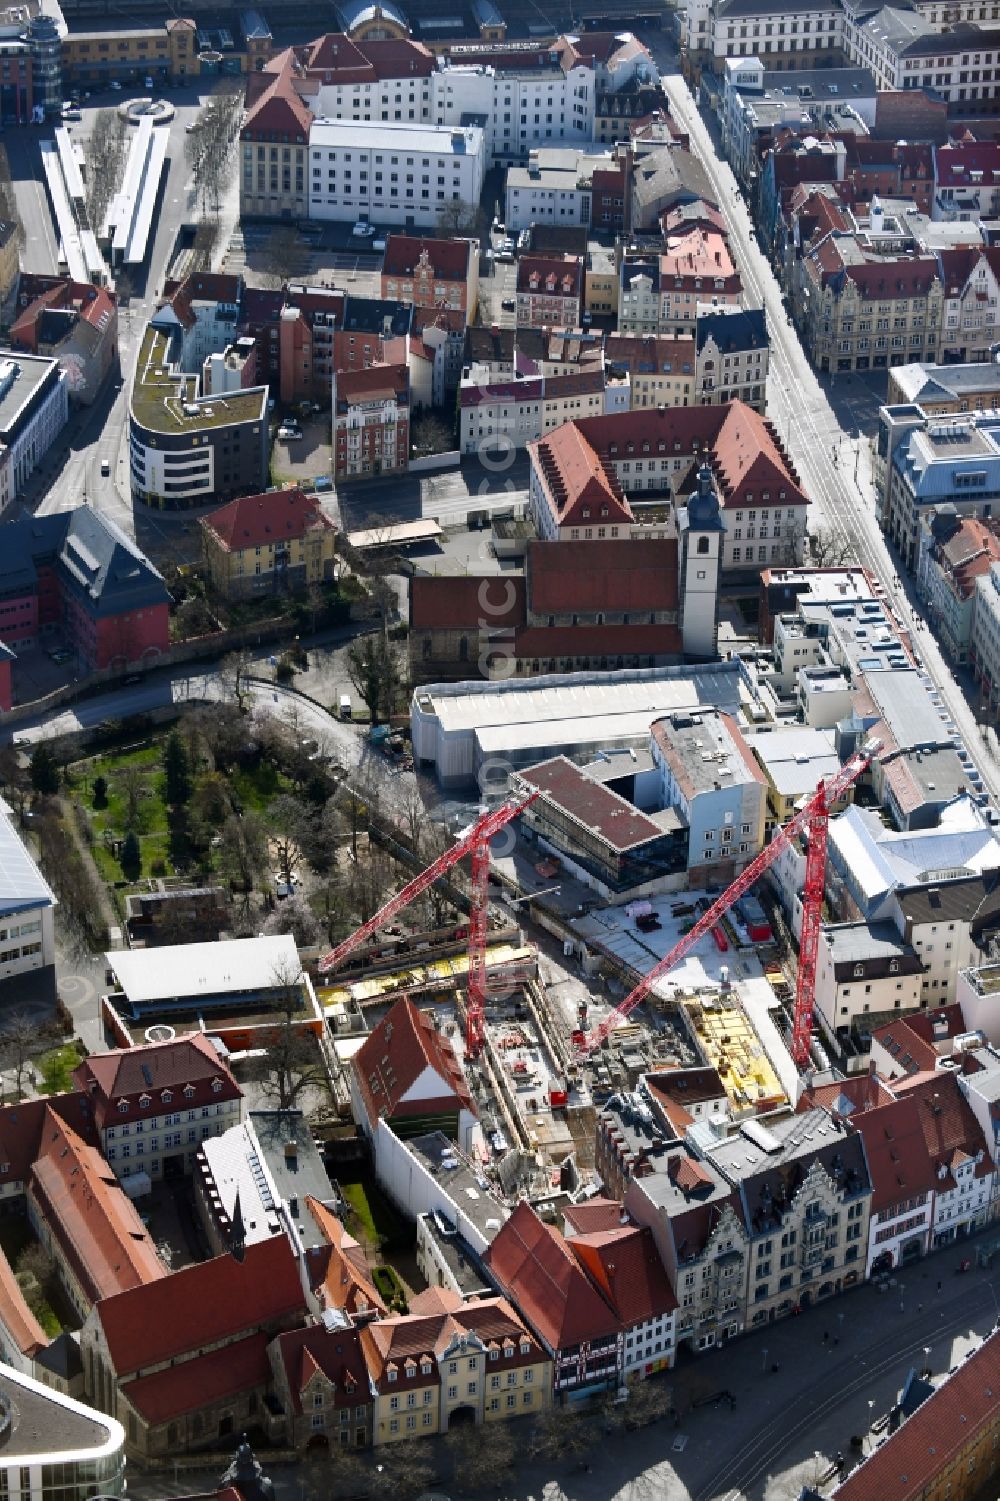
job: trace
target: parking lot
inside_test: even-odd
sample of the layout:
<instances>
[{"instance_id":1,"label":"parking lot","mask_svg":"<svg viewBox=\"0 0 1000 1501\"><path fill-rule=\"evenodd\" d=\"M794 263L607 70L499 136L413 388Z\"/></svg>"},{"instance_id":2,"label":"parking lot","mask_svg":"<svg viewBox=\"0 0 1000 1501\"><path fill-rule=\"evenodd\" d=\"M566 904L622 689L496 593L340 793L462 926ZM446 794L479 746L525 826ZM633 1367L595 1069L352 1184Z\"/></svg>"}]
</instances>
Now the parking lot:
<instances>
[{"instance_id":1,"label":"parking lot","mask_svg":"<svg viewBox=\"0 0 1000 1501\"><path fill-rule=\"evenodd\" d=\"M276 437L272 453L272 479L275 484L294 483L308 488L317 477L331 474L332 454L330 421L328 416L321 415L303 419L298 426L302 437L292 438Z\"/></svg>"}]
</instances>

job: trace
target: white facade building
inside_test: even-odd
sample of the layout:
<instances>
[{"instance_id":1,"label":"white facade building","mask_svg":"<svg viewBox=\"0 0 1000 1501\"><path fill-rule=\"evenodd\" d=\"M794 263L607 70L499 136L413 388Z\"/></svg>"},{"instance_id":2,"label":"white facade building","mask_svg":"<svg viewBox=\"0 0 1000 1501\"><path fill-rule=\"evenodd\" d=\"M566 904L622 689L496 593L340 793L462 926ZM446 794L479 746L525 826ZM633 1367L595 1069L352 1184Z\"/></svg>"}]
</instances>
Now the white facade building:
<instances>
[{"instance_id":1,"label":"white facade building","mask_svg":"<svg viewBox=\"0 0 1000 1501\"><path fill-rule=\"evenodd\" d=\"M408 228L433 228L444 205L458 201L473 208L480 202L485 168L484 132L477 126L457 128L389 123L353 122L319 119L312 123L309 139L309 216L318 220L361 220L402 223Z\"/></svg>"},{"instance_id":2,"label":"white facade building","mask_svg":"<svg viewBox=\"0 0 1000 1501\"><path fill-rule=\"evenodd\" d=\"M972 614L969 647L970 662L985 706L994 711L1000 708L1000 563L992 565L988 574L977 579Z\"/></svg>"},{"instance_id":3,"label":"white facade building","mask_svg":"<svg viewBox=\"0 0 1000 1501\"><path fill-rule=\"evenodd\" d=\"M88 1406L6 1365L0 1365L0 1408L4 1420L5 1443L0 1455L0 1486L4 1495L26 1501L55 1501L59 1498L82 1496L121 1497L125 1496L125 1430L116 1419Z\"/></svg>"},{"instance_id":4,"label":"white facade building","mask_svg":"<svg viewBox=\"0 0 1000 1501\"><path fill-rule=\"evenodd\" d=\"M66 374L56 359L0 349L0 513L20 494L26 481L42 458L53 446L68 417L68 383Z\"/></svg>"},{"instance_id":5,"label":"white facade building","mask_svg":"<svg viewBox=\"0 0 1000 1501\"><path fill-rule=\"evenodd\" d=\"M506 224L509 231L525 229L534 224L554 224L572 226L589 226L591 221L592 181L595 170L614 171L616 159L611 151L591 152L567 146L562 148L531 150L528 165L511 167L506 176Z\"/></svg>"},{"instance_id":6,"label":"white facade building","mask_svg":"<svg viewBox=\"0 0 1000 1501\"><path fill-rule=\"evenodd\" d=\"M17 980L26 974L54 965L54 910L56 899L14 827L13 815L7 805L0 800L0 982Z\"/></svg>"},{"instance_id":7,"label":"white facade building","mask_svg":"<svg viewBox=\"0 0 1000 1501\"><path fill-rule=\"evenodd\" d=\"M438 126L460 126L467 117L484 117L485 149L491 160L506 163L522 160L535 145L592 142L594 135L596 84L594 69L580 62L566 69L555 59L546 66L506 68L441 60L432 79L432 118Z\"/></svg>"}]
</instances>

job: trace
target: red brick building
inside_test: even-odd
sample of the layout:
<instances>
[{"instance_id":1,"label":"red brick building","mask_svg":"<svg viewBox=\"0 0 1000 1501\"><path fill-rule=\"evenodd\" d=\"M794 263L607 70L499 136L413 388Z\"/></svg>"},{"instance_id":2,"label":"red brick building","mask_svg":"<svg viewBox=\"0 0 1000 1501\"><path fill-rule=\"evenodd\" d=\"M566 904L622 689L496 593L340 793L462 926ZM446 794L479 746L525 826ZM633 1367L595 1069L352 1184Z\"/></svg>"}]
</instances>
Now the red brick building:
<instances>
[{"instance_id":1,"label":"red brick building","mask_svg":"<svg viewBox=\"0 0 1000 1501\"><path fill-rule=\"evenodd\" d=\"M559 257L525 255L517 264L517 326L571 328L579 327L584 274L582 258L570 255Z\"/></svg>"},{"instance_id":2,"label":"red brick building","mask_svg":"<svg viewBox=\"0 0 1000 1501\"><path fill-rule=\"evenodd\" d=\"M381 280L381 295L388 301L408 302L419 308L443 308L464 312L467 324L474 318L478 300L478 247L474 241L463 239L434 239L398 234L387 237Z\"/></svg>"},{"instance_id":3,"label":"red brick building","mask_svg":"<svg viewBox=\"0 0 1000 1501\"><path fill-rule=\"evenodd\" d=\"M409 372L406 363L374 365L370 368L336 373L333 384L333 419L334 475L336 481L359 479L406 471L409 463L410 393Z\"/></svg>"},{"instance_id":4,"label":"red brick building","mask_svg":"<svg viewBox=\"0 0 1000 1501\"><path fill-rule=\"evenodd\" d=\"M89 507L81 505L74 510L12 522L5 530L5 545L0 561L0 634L8 648L28 647L44 639L61 639L78 657L84 671L153 661L169 648L169 597L162 578L139 550L114 524ZM0 695L4 690L4 673L0 670ZM0 664L10 672L9 655Z\"/></svg>"}]
</instances>

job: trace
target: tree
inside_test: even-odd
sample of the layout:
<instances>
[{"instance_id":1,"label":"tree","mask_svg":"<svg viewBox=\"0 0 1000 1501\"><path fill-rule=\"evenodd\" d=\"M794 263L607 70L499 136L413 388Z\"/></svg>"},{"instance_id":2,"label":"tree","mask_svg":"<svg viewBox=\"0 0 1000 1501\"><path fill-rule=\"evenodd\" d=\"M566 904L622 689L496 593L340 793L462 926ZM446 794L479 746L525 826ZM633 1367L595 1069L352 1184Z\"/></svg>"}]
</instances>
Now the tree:
<instances>
[{"instance_id":1,"label":"tree","mask_svg":"<svg viewBox=\"0 0 1000 1501\"><path fill-rule=\"evenodd\" d=\"M446 1436L445 1445L451 1461L453 1478L458 1483L467 1482L469 1477L474 1476L476 1487L495 1492L505 1486L521 1456L521 1447L509 1423L501 1422L482 1426L463 1425L451 1430Z\"/></svg>"},{"instance_id":2,"label":"tree","mask_svg":"<svg viewBox=\"0 0 1000 1501\"><path fill-rule=\"evenodd\" d=\"M142 800L147 796L145 772L141 766L131 763L125 763L117 773L117 778L125 806L125 830L133 830L138 825Z\"/></svg>"},{"instance_id":3,"label":"tree","mask_svg":"<svg viewBox=\"0 0 1000 1501\"><path fill-rule=\"evenodd\" d=\"M302 854L312 870L319 874L326 874L334 867L340 841L343 835L344 822L332 795L320 809L303 818L299 832L299 841Z\"/></svg>"},{"instance_id":4,"label":"tree","mask_svg":"<svg viewBox=\"0 0 1000 1501\"><path fill-rule=\"evenodd\" d=\"M41 1042L37 1020L20 1011L14 1011L6 1018L0 1038L0 1058L4 1070L13 1070L15 1099L20 1101L24 1092L24 1077L32 1057L41 1050Z\"/></svg>"},{"instance_id":5,"label":"tree","mask_svg":"<svg viewBox=\"0 0 1000 1501\"><path fill-rule=\"evenodd\" d=\"M381 713L391 714L400 677L397 653L382 631L378 631L355 640L348 649L346 657L347 672L353 686L367 707L373 724L378 724Z\"/></svg>"},{"instance_id":6,"label":"tree","mask_svg":"<svg viewBox=\"0 0 1000 1501\"><path fill-rule=\"evenodd\" d=\"M99 233L109 203L119 184L124 163L127 124L115 108L106 108L98 111L93 123L87 148L87 162L86 207L91 227Z\"/></svg>"},{"instance_id":7,"label":"tree","mask_svg":"<svg viewBox=\"0 0 1000 1501\"><path fill-rule=\"evenodd\" d=\"M107 800L108 786L107 779L102 775L98 775L94 780L92 789L93 795L93 804L96 809L101 809L107 806Z\"/></svg>"},{"instance_id":8,"label":"tree","mask_svg":"<svg viewBox=\"0 0 1000 1501\"><path fill-rule=\"evenodd\" d=\"M248 895L267 869L267 832L261 818L251 811L240 817L230 814L220 830L219 859L220 870L233 887Z\"/></svg>"},{"instance_id":9,"label":"tree","mask_svg":"<svg viewBox=\"0 0 1000 1501\"><path fill-rule=\"evenodd\" d=\"M30 774L21 754L12 744L0 748L0 783L4 795L17 809L20 822L24 822L26 805L31 787Z\"/></svg>"},{"instance_id":10,"label":"tree","mask_svg":"<svg viewBox=\"0 0 1000 1501\"><path fill-rule=\"evenodd\" d=\"M192 788L192 782L188 752L183 740L177 731L173 730L168 737L165 744L163 756L165 783L165 801L172 806L182 805L190 799Z\"/></svg>"},{"instance_id":11,"label":"tree","mask_svg":"<svg viewBox=\"0 0 1000 1501\"><path fill-rule=\"evenodd\" d=\"M427 1489L434 1479L434 1465L426 1441L413 1439L383 1446L379 1450L375 1473L370 1479L370 1493L381 1501L393 1501L397 1498L414 1496Z\"/></svg>"},{"instance_id":12,"label":"tree","mask_svg":"<svg viewBox=\"0 0 1000 1501\"><path fill-rule=\"evenodd\" d=\"M232 811L228 782L220 772L212 771L201 776L196 784L191 801L191 811L195 819L214 831L220 828Z\"/></svg>"},{"instance_id":13,"label":"tree","mask_svg":"<svg viewBox=\"0 0 1000 1501\"><path fill-rule=\"evenodd\" d=\"M529 1450L531 1457L548 1461L564 1461L579 1458L590 1450L595 1438L592 1422L579 1413L571 1409L555 1407L547 1410L538 1418L531 1435Z\"/></svg>"},{"instance_id":14,"label":"tree","mask_svg":"<svg viewBox=\"0 0 1000 1501\"><path fill-rule=\"evenodd\" d=\"M828 527L820 527L808 534L809 550L814 566L821 568L834 568L859 563L854 537L848 532L840 536Z\"/></svg>"},{"instance_id":15,"label":"tree","mask_svg":"<svg viewBox=\"0 0 1000 1501\"><path fill-rule=\"evenodd\" d=\"M51 796L58 793L60 782L59 765L52 752L46 744L42 743L36 748L31 757L29 774L33 790L40 796Z\"/></svg>"},{"instance_id":16,"label":"tree","mask_svg":"<svg viewBox=\"0 0 1000 1501\"><path fill-rule=\"evenodd\" d=\"M455 435L453 422L449 422L440 409L425 409L416 416L411 425L411 439L414 452L432 454L449 452L455 448Z\"/></svg>"},{"instance_id":17,"label":"tree","mask_svg":"<svg viewBox=\"0 0 1000 1501\"><path fill-rule=\"evenodd\" d=\"M128 881L136 881L141 873L141 851L138 838L134 830L129 829L124 838L119 859L123 874Z\"/></svg>"},{"instance_id":18,"label":"tree","mask_svg":"<svg viewBox=\"0 0 1000 1501\"><path fill-rule=\"evenodd\" d=\"M268 236L253 264L253 269L257 274L256 279L266 287L279 288L288 282L302 278L307 274L309 267L309 252L293 225L279 225L274 228Z\"/></svg>"},{"instance_id":19,"label":"tree","mask_svg":"<svg viewBox=\"0 0 1000 1501\"><path fill-rule=\"evenodd\" d=\"M281 794L268 805L268 820L271 827L271 843L275 851L280 873L285 883L290 883L302 857L300 833L304 820L304 811L297 799L288 794Z\"/></svg>"},{"instance_id":20,"label":"tree","mask_svg":"<svg viewBox=\"0 0 1000 1501\"><path fill-rule=\"evenodd\" d=\"M224 658L218 669L218 678L227 698L234 699L238 707L242 709L244 696L247 690L251 667L251 660L248 652L244 649L230 654Z\"/></svg>"},{"instance_id":21,"label":"tree","mask_svg":"<svg viewBox=\"0 0 1000 1501\"><path fill-rule=\"evenodd\" d=\"M295 1014L302 1009L302 971L284 967L273 971L273 983L278 992L278 1004L285 1014L282 1022L262 1032L263 1051L252 1064L251 1075L260 1092L275 1110L304 1108L304 1097L313 1090L328 1093L329 1082L318 1041L307 1028L297 1023Z\"/></svg>"},{"instance_id":22,"label":"tree","mask_svg":"<svg viewBox=\"0 0 1000 1501\"><path fill-rule=\"evenodd\" d=\"M476 203L471 203L461 199L453 199L441 205L437 215L437 227L439 236L443 238L478 237L483 227L484 217L481 207Z\"/></svg>"},{"instance_id":23,"label":"tree","mask_svg":"<svg viewBox=\"0 0 1000 1501\"><path fill-rule=\"evenodd\" d=\"M280 901L264 922L264 932L270 935L291 935L299 949L317 947L320 941L321 932L318 920L310 905L302 895L297 893Z\"/></svg>"}]
</instances>

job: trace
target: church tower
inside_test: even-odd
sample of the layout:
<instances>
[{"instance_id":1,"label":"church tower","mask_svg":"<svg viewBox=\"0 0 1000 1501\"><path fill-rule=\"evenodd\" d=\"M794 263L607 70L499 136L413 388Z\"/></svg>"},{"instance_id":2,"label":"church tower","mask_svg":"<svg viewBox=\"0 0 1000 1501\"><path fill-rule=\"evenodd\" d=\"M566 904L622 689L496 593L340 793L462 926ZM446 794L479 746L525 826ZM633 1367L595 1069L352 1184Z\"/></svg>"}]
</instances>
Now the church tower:
<instances>
[{"instance_id":1,"label":"church tower","mask_svg":"<svg viewBox=\"0 0 1000 1501\"><path fill-rule=\"evenodd\" d=\"M712 473L707 465L702 465L697 474L697 487L684 506L677 509L680 617L684 656L689 659L706 660L717 658L720 571L725 527Z\"/></svg>"}]
</instances>

